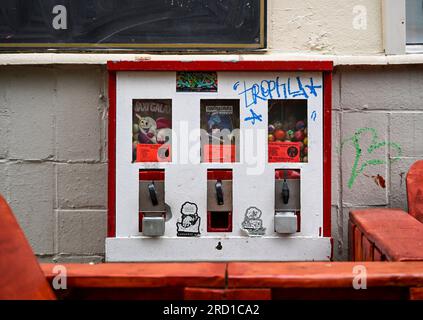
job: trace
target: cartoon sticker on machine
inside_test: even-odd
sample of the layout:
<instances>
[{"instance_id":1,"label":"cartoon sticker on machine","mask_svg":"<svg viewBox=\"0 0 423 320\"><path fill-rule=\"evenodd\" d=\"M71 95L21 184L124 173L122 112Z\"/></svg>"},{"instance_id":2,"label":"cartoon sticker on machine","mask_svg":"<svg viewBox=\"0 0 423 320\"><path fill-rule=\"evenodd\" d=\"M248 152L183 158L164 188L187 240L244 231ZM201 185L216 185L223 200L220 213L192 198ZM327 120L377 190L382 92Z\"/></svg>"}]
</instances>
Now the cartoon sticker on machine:
<instances>
[{"instance_id":1,"label":"cartoon sticker on machine","mask_svg":"<svg viewBox=\"0 0 423 320\"><path fill-rule=\"evenodd\" d=\"M133 152L133 162L166 162L171 161L171 152L170 148L172 136L171 100L167 99L133 99L133 128L132 132Z\"/></svg>"},{"instance_id":2,"label":"cartoon sticker on machine","mask_svg":"<svg viewBox=\"0 0 423 320\"><path fill-rule=\"evenodd\" d=\"M196 204L189 202L185 202L181 208L181 216L177 223L177 236L184 237L191 237L200 235L200 225L201 219L198 214L198 208Z\"/></svg>"},{"instance_id":3,"label":"cartoon sticker on machine","mask_svg":"<svg viewBox=\"0 0 423 320\"><path fill-rule=\"evenodd\" d=\"M241 225L241 229L245 232L250 236L261 236L265 234L265 230L266 230L263 226L263 222L261 218L262 214L262 211L256 207L249 207L246 211L245 215L244 220Z\"/></svg>"}]
</instances>

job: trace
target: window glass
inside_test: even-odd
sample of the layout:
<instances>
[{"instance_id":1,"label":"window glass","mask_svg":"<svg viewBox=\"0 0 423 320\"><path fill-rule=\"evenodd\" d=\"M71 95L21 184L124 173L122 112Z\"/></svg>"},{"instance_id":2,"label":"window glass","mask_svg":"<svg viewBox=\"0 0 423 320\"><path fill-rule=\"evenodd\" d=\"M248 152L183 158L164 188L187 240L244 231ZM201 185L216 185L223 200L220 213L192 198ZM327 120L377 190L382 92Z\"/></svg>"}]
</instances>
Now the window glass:
<instances>
[{"instance_id":1,"label":"window glass","mask_svg":"<svg viewBox=\"0 0 423 320\"><path fill-rule=\"evenodd\" d=\"M168 99L133 99L133 124L132 132L133 154L133 162L171 162L171 156L172 121L172 100Z\"/></svg>"},{"instance_id":2,"label":"window glass","mask_svg":"<svg viewBox=\"0 0 423 320\"><path fill-rule=\"evenodd\" d=\"M423 44L423 0L406 0L406 32L407 44Z\"/></svg>"},{"instance_id":3,"label":"window glass","mask_svg":"<svg viewBox=\"0 0 423 320\"><path fill-rule=\"evenodd\" d=\"M269 162L308 162L308 140L307 117L307 100L297 99L287 100L269 100L268 118L269 123L268 130L268 158Z\"/></svg>"},{"instance_id":4,"label":"window glass","mask_svg":"<svg viewBox=\"0 0 423 320\"><path fill-rule=\"evenodd\" d=\"M240 107L240 103L238 99L233 100L227 99L201 99L201 126L202 132L201 136L202 162L239 162L239 127L240 123L239 119Z\"/></svg>"}]
</instances>

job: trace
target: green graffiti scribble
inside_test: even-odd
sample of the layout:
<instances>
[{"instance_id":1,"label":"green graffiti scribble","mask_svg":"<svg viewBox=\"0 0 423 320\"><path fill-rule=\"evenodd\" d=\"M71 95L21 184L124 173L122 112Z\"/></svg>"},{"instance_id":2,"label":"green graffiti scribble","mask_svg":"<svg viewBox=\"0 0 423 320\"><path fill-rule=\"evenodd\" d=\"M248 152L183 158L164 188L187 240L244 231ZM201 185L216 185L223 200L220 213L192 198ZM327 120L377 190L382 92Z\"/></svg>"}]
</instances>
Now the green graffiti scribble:
<instances>
[{"instance_id":1,"label":"green graffiti scribble","mask_svg":"<svg viewBox=\"0 0 423 320\"><path fill-rule=\"evenodd\" d=\"M348 181L348 187L351 189L355 181L359 174L363 173L364 169L369 166L374 165L379 165L386 164L388 161L377 159L371 159L364 162L359 166L360 161L362 157L362 149L360 145L361 138L363 133L370 132L372 135L371 143L367 150L368 153L371 154L376 150L382 147L389 146L397 150L397 156L389 160L391 162L397 161L402 154L402 149L398 144L393 142L379 141L377 131L373 128L366 128L357 129L352 137L344 140L341 144L341 150L346 142L351 142L356 152L354 162L349 180Z\"/></svg>"},{"instance_id":2,"label":"green graffiti scribble","mask_svg":"<svg viewBox=\"0 0 423 320\"><path fill-rule=\"evenodd\" d=\"M217 91L217 76L215 72L179 72L177 75L177 89L183 91L190 91L194 90L205 91Z\"/></svg>"}]
</instances>

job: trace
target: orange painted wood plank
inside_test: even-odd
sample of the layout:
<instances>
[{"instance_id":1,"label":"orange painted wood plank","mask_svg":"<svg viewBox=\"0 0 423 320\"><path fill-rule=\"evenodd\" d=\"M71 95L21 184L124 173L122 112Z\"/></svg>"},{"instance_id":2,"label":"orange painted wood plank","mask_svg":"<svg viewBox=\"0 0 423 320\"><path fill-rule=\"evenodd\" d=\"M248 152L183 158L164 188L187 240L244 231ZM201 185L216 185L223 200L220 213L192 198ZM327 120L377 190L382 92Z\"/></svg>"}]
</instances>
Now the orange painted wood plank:
<instances>
[{"instance_id":1,"label":"orange painted wood plank","mask_svg":"<svg viewBox=\"0 0 423 320\"><path fill-rule=\"evenodd\" d=\"M182 300L184 297L184 288L180 287L136 288L81 288L71 287L71 290L66 290L62 293L61 290L56 291L60 297L62 295L63 300Z\"/></svg>"},{"instance_id":2,"label":"orange painted wood plank","mask_svg":"<svg viewBox=\"0 0 423 320\"><path fill-rule=\"evenodd\" d=\"M265 289L267 288L259 289L256 288L252 289L221 289L199 288L185 288L184 295L184 300L271 300L272 296L271 289Z\"/></svg>"},{"instance_id":3,"label":"orange painted wood plank","mask_svg":"<svg viewBox=\"0 0 423 320\"><path fill-rule=\"evenodd\" d=\"M416 287L423 286L423 262L335 262L331 263L321 262L297 262L275 263L228 263L228 288L343 288L351 288L355 274L353 272L355 266L365 266L367 275L367 287L390 287L403 286Z\"/></svg>"},{"instance_id":4,"label":"orange painted wood plank","mask_svg":"<svg viewBox=\"0 0 423 320\"><path fill-rule=\"evenodd\" d=\"M409 288L405 287L372 287L362 290L356 290L352 287L332 288L272 288L272 299L277 300L409 300Z\"/></svg>"},{"instance_id":5,"label":"orange painted wood plank","mask_svg":"<svg viewBox=\"0 0 423 320\"><path fill-rule=\"evenodd\" d=\"M63 264L67 270L68 286L72 287L111 288L167 287L172 286L213 287L223 287L225 283L226 263L105 263L92 265L86 264ZM51 281L56 274L53 271L55 264L42 264L41 266L47 279Z\"/></svg>"},{"instance_id":6,"label":"orange painted wood plank","mask_svg":"<svg viewBox=\"0 0 423 320\"><path fill-rule=\"evenodd\" d=\"M385 260L382 253L380 251L375 245L373 248L373 261L383 261Z\"/></svg>"},{"instance_id":7,"label":"orange painted wood plank","mask_svg":"<svg viewBox=\"0 0 423 320\"><path fill-rule=\"evenodd\" d=\"M356 227L354 230L354 261L363 261L363 255L362 240L363 236L360 230Z\"/></svg>"},{"instance_id":8,"label":"orange painted wood plank","mask_svg":"<svg viewBox=\"0 0 423 320\"><path fill-rule=\"evenodd\" d=\"M423 288L410 288L410 300L423 300Z\"/></svg>"},{"instance_id":9,"label":"orange painted wood plank","mask_svg":"<svg viewBox=\"0 0 423 320\"><path fill-rule=\"evenodd\" d=\"M367 238L363 236L362 239L362 251L363 261L373 261L373 250L374 246Z\"/></svg>"},{"instance_id":10,"label":"orange painted wood plank","mask_svg":"<svg viewBox=\"0 0 423 320\"><path fill-rule=\"evenodd\" d=\"M395 209L366 209L364 210L355 210L350 213L350 219L357 227L370 242L374 243L377 248L384 254L389 261L423 261L423 224L410 215L401 210Z\"/></svg>"},{"instance_id":11,"label":"orange painted wood plank","mask_svg":"<svg viewBox=\"0 0 423 320\"><path fill-rule=\"evenodd\" d=\"M355 249L354 251L355 236L354 238L355 230L356 226L350 220L348 223L348 246L349 252L348 256L350 261L354 261L355 259Z\"/></svg>"},{"instance_id":12,"label":"orange painted wood plank","mask_svg":"<svg viewBox=\"0 0 423 320\"><path fill-rule=\"evenodd\" d=\"M184 300L224 300L224 293L225 289L200 288L184 288Z\"/></svg>"},{"instance_id":13,"label":"orange painted wood plank","mask_svg":"<svg viewBox=\"0 0 423 320\"><path fill-rule=\"evenodd\" d=\"M0 300L28 300L55 299L55 296L44 276L30 246L13 213L3 197L0 196Z\"/></svg>"}]
</instances>

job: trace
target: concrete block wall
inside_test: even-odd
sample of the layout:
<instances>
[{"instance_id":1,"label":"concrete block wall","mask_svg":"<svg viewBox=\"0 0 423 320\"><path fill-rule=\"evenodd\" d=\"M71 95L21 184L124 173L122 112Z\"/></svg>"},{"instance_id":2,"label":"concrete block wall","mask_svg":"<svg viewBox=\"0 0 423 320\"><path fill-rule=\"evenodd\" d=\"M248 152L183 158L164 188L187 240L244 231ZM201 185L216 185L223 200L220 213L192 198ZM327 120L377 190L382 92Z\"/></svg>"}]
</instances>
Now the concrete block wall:
<instances>
[{"instance_id":1,"label":"concrete block wall","mask_svg":"<svg viewBox=\"0 0 423 320\"><path fill-rule=\"evenodd\" d=\"M423 66L375 66L371 67L351 67L337 68L334 77L333 112L333 171L332 213L335 259L344 260L348 258L348 214L351 209L367 207L393 207L407 210L406 189L406 175L410 167L414 162L423 158Z\"/></svg>"},{"instance_id":2,"label":"concrete block wall","mask_svg":"<svg viewBox=\"0 0 423 320\"><path fill-rule=\"evenodd\" d=\"M10 204L33 247L42 261L101 261L104 254L104 239L106 235L107 171L106 137L107 117L106 78L105 68L98 66L75 66L63 67L47 66L31 67L15 66L0 68L0 191Z\"/></svg>"},{"instance_id":3,"label":"concrete block wall","mask_svg":"<svg viewBox=\"0 0 423 320\"><path fill-rule=\"evenodd\" d=\"M107 122L106 73L104 66L54 66L26 67L11 66L0 68L0 193L4 195L11 205L34 249L41 261L84 262L103 260L104 252L104 239L106 235L107 172L106 133ZM332 227L335 259L342 260L348 257L348 213L352 208L365 207L397 207L406 209L405 178L410 164L423 158L423 67L419 66L340 67L335 70L334 78L333 107Z\"/></svg>"}]
</instances>

